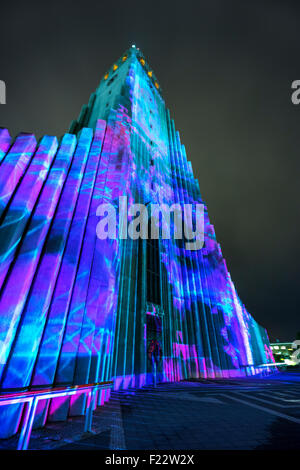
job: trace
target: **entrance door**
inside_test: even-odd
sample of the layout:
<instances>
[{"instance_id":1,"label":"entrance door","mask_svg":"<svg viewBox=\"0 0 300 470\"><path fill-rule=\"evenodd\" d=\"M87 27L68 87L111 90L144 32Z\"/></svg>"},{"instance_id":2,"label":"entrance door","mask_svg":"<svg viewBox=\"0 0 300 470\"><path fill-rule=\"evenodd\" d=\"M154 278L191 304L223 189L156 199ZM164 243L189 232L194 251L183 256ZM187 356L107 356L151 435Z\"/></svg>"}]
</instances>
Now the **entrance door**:
<instances>
[{"instance_id":1,"label":"entrance door","mask_svg":"<svg viewBox=\"0 0 300 470\"><path fill-rule=\"evenodd\" d=\"M156 382L162 382L163 362L163 343L162 320L160 316L151 314L146 314L147 343L147 383L154 383L154 378L155 366L156 368Z\"/></svg>"}]
</instances>

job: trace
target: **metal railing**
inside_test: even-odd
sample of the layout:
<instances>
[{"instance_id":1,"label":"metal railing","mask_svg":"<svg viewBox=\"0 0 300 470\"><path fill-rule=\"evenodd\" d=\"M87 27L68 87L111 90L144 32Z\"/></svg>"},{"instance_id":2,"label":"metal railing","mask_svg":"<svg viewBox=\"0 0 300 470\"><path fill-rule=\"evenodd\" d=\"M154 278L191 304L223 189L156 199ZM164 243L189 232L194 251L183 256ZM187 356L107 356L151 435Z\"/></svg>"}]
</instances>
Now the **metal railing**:
<instances>
[{"instance_id":1,"label":"metal railing","mask_svg":"<svg viewBox=\"0 0 300 470\"><path fill-rule=\"evenodd\" d=\"M85 410L85 415L84 432L91 432L93 410L97 391L110 389L113 385L112 381L98 383L43 389L0 394L0 406L25 403L26 405L25 413L23 417L22 426L17 447L18 450L27 450L30 438L37 406L39 400L49 399L61 397L66 397L78 394L87 394L87 398Z\"/></svg>"}]
</instances>

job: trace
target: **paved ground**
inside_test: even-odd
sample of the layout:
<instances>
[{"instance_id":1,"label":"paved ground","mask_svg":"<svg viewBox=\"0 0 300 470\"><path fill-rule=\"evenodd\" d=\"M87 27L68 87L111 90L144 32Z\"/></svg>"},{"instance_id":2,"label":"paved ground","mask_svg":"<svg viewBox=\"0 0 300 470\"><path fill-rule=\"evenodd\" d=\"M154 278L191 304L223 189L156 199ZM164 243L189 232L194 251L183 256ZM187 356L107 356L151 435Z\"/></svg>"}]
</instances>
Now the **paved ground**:
<instances>
[{"instance_id":1,"label":"paved ground","mask_svg":"<svg viewBox=\"0 0 300 470\"><path fill-rule=\"evenodd\" d=\"M83 418L74 418L65 423L52 423L45 429L33 431L30 445L30 449L59 449L64 450L83 449L87 450L104 449L221 449L300 449L300 373L286 372L269 377L232 380L187 381L176 384L160 384L156 389L150 388L135 391L113 392L110 402L94 412L93 427L95 434L86 436L82 434ZM16 438L0 442L0 448L15 448Z\"/></svg>"}]
</instances>

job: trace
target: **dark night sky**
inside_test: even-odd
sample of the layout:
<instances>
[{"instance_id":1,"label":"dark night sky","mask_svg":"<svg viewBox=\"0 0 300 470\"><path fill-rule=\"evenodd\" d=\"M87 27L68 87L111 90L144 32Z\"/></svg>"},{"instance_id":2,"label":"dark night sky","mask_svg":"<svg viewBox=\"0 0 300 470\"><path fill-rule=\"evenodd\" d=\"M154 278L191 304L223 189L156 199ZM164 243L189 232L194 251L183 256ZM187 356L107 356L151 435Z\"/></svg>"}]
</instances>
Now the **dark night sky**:
<instances>
[{"instance_id":1,"label":"dark night sky","mask_svg":"<svg viewBox=\"0 0 300 470\"><path fill-rule=\"evenodd\" d=\"M107 68L133 43L140 47L157 75L167 104L174 118L197 177L228 266L241 298L256 320L267 328L271 339L292 340L300 329L298 300L299 290L299 233L300 107L291 103L291 82L300 78L299 42L300 30L300 5L291 1L236 0L178 1L75 1L48 2L13 1L1 3L0 54L0 78L7 84L7 104L0 107L0 126L7 127L12 136L21 131L32 131L38 136L45 134L62 135L96 86Z\"/></svg>"}]
</instances>

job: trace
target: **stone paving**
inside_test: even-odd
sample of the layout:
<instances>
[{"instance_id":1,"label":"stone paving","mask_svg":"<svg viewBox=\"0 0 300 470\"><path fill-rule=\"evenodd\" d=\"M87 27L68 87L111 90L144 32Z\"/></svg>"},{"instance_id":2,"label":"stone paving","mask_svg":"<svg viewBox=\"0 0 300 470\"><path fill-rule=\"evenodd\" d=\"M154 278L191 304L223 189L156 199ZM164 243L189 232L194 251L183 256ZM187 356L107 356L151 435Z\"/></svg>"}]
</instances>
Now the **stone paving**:
<instances>
[{"instance_id":1,"label":"stone paving","mask_svg":"<svg viewBox=\"0 0 300 470\"><path fill-rule=\"evenodd\" d=\"M152 450L225 449L244 450L265 449L300 449L300 373L282 373L270 377L233 380L211 380L187 381L174 384L159 384L155 389L150 387L139 390L113 392L110 402L94 411L93 434L83 435L83 417L69 419L67 423L50 423L46 428L32 431L29 449L89 450L104 449ZM0 449L16 448L17 437L0 441Z\"/></svg>"}]
</instances>

